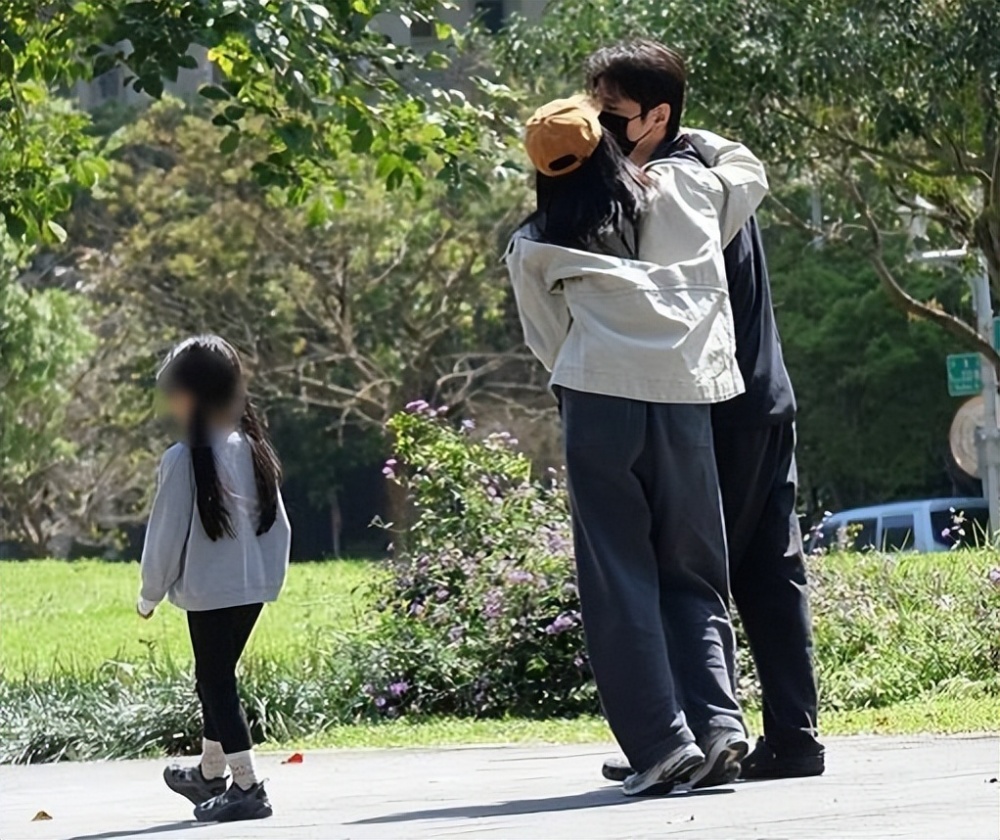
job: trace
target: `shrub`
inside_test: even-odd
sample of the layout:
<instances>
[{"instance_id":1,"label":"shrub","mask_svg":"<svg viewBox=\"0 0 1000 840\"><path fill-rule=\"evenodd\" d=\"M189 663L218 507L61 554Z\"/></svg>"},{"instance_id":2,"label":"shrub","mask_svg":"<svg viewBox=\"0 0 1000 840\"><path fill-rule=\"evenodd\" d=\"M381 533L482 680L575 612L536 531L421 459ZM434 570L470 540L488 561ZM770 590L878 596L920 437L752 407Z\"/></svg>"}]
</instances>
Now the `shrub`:
<instances>
[{"instance_id":1,"label":"shrub","mask_svg":"<svg viewBox=\"0 0 1000 840\"><path fill-rule=\"evenodd\" d=\"M540 480L533 477L529 459L514 449L517 442L502 432L476 441L468 422L457 428L443 421L438 411L419 401L389 421L398 454L385 465L388 477L402 485L413 508L413 521L393 563L393 574L372 593L381 615L371 638L376 651L365 688L374 709L387 716L408 713L490 716L508 714L541 717L598 710L584 648L573 565L567 498L561 477L552 471Z\"/></svg>"}]
</instances>

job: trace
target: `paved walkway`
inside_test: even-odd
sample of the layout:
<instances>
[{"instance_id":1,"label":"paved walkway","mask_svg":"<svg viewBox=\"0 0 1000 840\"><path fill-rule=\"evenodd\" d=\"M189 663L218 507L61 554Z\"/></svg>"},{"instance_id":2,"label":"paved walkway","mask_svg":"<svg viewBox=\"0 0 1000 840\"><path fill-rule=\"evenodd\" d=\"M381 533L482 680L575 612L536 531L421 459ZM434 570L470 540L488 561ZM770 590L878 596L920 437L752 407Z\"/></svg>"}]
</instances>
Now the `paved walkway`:
<instances>
[{"instance_id":1,"label":"paved walkway","mask_svg":"<svg viewBox=\"0 0 1000 840\"><path fill-rule=\"evenodd\" d=\"M218 840L224 838L338 839L484 837L507 838L850 838L949 838L998 840L998 738L985 737L828 739L828 774L820 779L736 784L729 788L657 799L629 800L599 777L600 758L610 752L607 746L494 747L429 750L310 752L299 765L281 765L281 756L265 756L261 762L277 814L271 819L253 823L201 826L186 819L190 812L185 802L166 790L159 778L161 762L119 762L0 768L0 839L5 840L113 840L127 838ZM51 815L50 821L31 821L40 809Z\"/></svg>"}]
</instances>

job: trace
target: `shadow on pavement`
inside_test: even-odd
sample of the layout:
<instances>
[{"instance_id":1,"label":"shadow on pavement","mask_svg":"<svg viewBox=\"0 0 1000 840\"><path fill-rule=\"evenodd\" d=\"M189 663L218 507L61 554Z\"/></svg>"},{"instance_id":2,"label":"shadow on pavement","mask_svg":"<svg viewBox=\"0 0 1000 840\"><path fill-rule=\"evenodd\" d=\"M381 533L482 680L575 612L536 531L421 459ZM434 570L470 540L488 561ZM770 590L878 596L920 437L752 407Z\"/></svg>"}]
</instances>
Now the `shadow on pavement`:
<instances>
[{"instance_id":1,"label":"shadow on pavement","mask_svg":"<svg viewBox=\"0 0 1000 840\"><path fill-rule=\"evenodd\" d=\"M649 800L644 797L625 797L619 787L608 787L583 793L547 798L515 800L502 803L476 805L456 806L405 812L357 820L346 824L353 825L365 825L440 819L475 819L536 814L550 812L621 806ZM710 790L693 791L668 797L657 797L679 802L690 797L734 793L733 788L717 788Z\"/></svg>"},{"instance_id":2,"label":"shadow on pavement","mask_svg":"<svg viewBox=\"0 0 1000 840\"><path fill-rule=\"evenodd\" d=\"M140 837L184 829L190 829L210 825L206 823L199 823L193 820L186 820L165 824L157 825L142 829L129 829L73 836L66 840L116 840L116 838L125 838Z\"/></svg>"}]
</instances>

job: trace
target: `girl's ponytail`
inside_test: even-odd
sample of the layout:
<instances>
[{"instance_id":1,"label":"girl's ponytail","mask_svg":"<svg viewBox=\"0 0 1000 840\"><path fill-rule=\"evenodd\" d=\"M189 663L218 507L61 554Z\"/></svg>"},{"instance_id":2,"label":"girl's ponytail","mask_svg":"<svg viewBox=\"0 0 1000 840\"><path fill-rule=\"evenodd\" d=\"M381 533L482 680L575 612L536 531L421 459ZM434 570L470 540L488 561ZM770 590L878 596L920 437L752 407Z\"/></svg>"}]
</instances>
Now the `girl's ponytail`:
<instances>
[{"instance_id":1,"label":"girl's ponytail","mask_svg":"<svg viewBox=\"0 0 1000 840\"><path fill-rule=\"evenodd\" d=\"M281 466L276 453L263 426L260 422L253 405L248 396L241 420L241 429L250 443L259 508L258 536L268 532L275 522L277 511L278 488L282 477Z\"/></svg>"},{"instance_id":2,"label":"girl's ponytail","mask_svg":"<svg viewBox=\"0 0 1000 840\"><path fill-rule=\"evenodd\" d=\"M226 535L235 537L229 513L224 504L223 494L208 433L208 426L203 407L196 405L191 418L189 438L196 490L197 505L203 528L210 539L215 541Z\"/></svg>"}]
</instances>

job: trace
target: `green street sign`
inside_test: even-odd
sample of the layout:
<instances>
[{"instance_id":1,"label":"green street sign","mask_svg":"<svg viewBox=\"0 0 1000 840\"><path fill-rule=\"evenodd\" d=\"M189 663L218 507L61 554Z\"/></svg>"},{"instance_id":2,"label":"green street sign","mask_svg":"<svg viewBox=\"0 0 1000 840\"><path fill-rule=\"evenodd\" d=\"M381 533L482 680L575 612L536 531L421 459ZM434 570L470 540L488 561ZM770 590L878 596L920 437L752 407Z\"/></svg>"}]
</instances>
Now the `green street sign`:
<instances>
[{"instance_id":1,"label":"green street sign","mask_svg":"<svg viewBox=\"0 0 1000 840\"><path fill-rule=\"evenodd\" d=\"M947 356L948 387L949 395L957 397L978 395L982 391L981 358L978 353L961 353Z\"/></svg>"}]
</instances>

